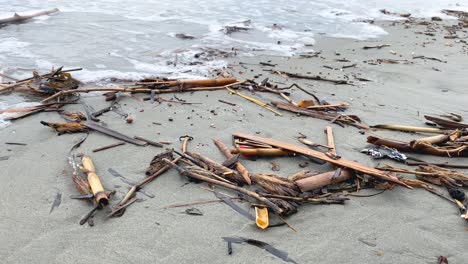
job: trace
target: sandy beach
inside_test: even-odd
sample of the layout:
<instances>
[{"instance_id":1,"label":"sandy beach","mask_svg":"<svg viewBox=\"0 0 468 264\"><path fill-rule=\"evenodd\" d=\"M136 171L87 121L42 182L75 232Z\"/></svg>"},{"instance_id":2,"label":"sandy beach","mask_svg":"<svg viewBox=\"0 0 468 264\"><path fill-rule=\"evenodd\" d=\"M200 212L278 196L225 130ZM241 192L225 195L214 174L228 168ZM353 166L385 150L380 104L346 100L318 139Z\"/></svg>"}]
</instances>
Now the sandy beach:
<instances>
[{"instance_id":1,"label":"sandy beach","mask_svg":"<svg viewBox=\"0 0 468 264\"><path fill-rule=\"evenodd\" d=\"M222 202L191 206L203 212L202 217L185 214L186 207L163 209L168 205L214 199L214 194L200 188L207 185L190 183L172 169L143 188L156 197L150 198L138 193L142 201L131 206L122 217L105 219L103 211L95 215L95 226L79 225L79 220L90 208L90 204L70 198L76 191L71 180L71 169L67 160L70 148L84 134L67 134L59 136L52 130L41 125L39 121L64 122L57 113L48 112L21 119L0 130L0 156L8 156L8 160L0 160L0 258L2 263L89 263L93 262L118 263L283 263L279 259L253 246L233 244L233 254L228 256L226 243L220 238L238 236L262 240L286 252L298 263L437 263L437 256L446 256L450 263L467 263L468 223L463 220L454 205L422 189L410 190L398 187L376 196L365 198L353 197L343 205L303 205L287 220L298 232L282 226L261 230ZM265 56L261 57L232 57L225 71L240 80L255 78L259 82L267 78L283 87L295 83L332 103L345 102L351 104L346 113L358 115L367 125L390 124L424 126L424 114L437 115L453 112L468 118L467 63L468 46L464 40L468 34L460 30L456 39L443 38L448 34L444 27L456 24L457 20L433 21L429 20L415 20L406 26L404 22L375 22L389 33L386 37L363 41L317 36L314 50L322 52L313 58ZM147 95L124 96L120 101L121 107L135 119L131 125L113 111L99 117L108 127L132 136L139 136L158 141L169 141L167 148L180 149L179 136L190 135L195 139L189 143L189 148L222 163L225 159L211 141L217 137L229 146L233 132L241 132L297 144L296 136L301 132L314 142L326 143L324 129L330 122L282 111L283 116L277 116L267 110L225 91L177 93L176 97L197 104L155 103L139 100ZM140 147L129 144L95 153L91 150L118 141L92 131L88 138L74 153L85 153L92 157L104 186L117 192L110 204L118 202L130 187L108 172L109 167L135 181L143 179L150 160L164 149L149 146ZM333 124L337 151L340 156L370 166L387 164L407 167L390 159L376 160L359 152L366 147L368 133L362 134L354 126L343 127ZM301 170L302 158L281 157L242 161L251 173L275 173L282 176L289 176ZM327 82L288 78L272 73L274 70L351 80L354 85L337 85ZM426 161L466 164L466 159L410 154ZM83 95L83 100L98 110L109 105L102 96ZM419 135L381 130L371 132L401 140L411 140ZM367 61L378 59L407 60L408 63L371 65ZM254 97L264 102L279 101L279 97L266 93L255 93ZM331 165L318 165L310 162L305 169L320 172L332 170ZM310 97L296 88L292 88L290 97L295 101ZM52 203L57 191L62 195L60 206L50 213ZM390 44L382 49L363 49L364 45ZM68 105L63 108L68 111L83 111L81 105ZM430 22L433 36L419 33L427 31L428 25L418 25L422 21ZM281 171L272 172L270 162L277 162ZM234 102L236 107L221 103L219 99ZM6 145L5 142L20 142L28 145ZM361 194L372 194L377 190L361 190ZM441 60L412 58L419 55ZM259 62L267 62L276 66L260 66ZM171 99L173 95L167 94L160 97ZM371 81L360 81L354 77L364 78ZM241 207L250 209L244 202Z\"/></svg>"}]
</instances>

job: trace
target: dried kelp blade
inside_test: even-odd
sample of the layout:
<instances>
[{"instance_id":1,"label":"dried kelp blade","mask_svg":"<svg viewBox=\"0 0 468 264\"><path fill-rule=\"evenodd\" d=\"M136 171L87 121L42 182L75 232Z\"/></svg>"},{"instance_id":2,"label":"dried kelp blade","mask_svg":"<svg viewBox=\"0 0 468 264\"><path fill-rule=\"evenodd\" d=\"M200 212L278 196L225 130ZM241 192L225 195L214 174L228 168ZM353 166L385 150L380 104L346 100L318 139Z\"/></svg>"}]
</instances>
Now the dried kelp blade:
<instances>
[{"instance_id":1,"label":"dried kelp blade","mask_svg":"<svg viewBox=\"0 0 468 264\"><path fill-rule=\"evenodd\" d=\"M254 221L256 220L254 216L252 215L247 211L237 205L228 197L218 192L214 191L213 191L216 197L222 200L229 206L234 210L243 216L252 221Z\"/></svg>"},{"instance_id":2,"label":"dried kelp blade","mask_svg":"<svg viewBox=\"0 0 468 264\"><path fill-rule=\"evenodd\" d=\"M288 257L288 253L284 251L278 249L265 242L253 239L251 239L240 237L222 237L223 240L228 243L232 243L241 244L246 243L257 247L265 250L271 254L281 259L286 262L293 263L298 263L292 259Z\"/></svg>"},{"instance_id":3,"label":"dried kelp blade","mask_svg":"<svg viewBox=\"0 0 468 264\"><path fill-rule=\"evenodd\" d=\"M59 207L61 203L62 194L58 189L56 193L55 193L53 202L49 213L53 213L52 212L54 209Z\"/></svg>"}]
</instances>

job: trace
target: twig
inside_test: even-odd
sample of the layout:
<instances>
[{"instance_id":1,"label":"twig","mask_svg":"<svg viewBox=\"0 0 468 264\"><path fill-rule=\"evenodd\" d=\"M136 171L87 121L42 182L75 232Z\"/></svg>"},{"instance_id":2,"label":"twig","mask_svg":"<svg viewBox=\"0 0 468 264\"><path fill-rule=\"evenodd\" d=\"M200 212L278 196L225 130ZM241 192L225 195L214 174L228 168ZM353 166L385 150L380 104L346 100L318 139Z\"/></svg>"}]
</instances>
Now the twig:
<instances>
[{"instance_id":1,"label":"twig","mask_svg":"<svg viewBox=\"0 0 468 264\"><path fill-rule=\"evenodd\" d=\"M105 150L119 146L123 145L126 143L124 142L119 142L115 143L105 146L97 148L91 151L95 152L98 152L104 150Z\"/></svg>"},{"instance_id":2,"label":"twig","mask_svg":"<svg viewBox=\"0 0 468 264\"><path fill-rule=\"evenodd\" d=\"M282 114L268 106L267 104L262 102L258 100L245 95L231 89L227 87L226 88L230 93L235 94L256 104L274 113L279 116L282 116Z\"/></svg>"}]
</instances>

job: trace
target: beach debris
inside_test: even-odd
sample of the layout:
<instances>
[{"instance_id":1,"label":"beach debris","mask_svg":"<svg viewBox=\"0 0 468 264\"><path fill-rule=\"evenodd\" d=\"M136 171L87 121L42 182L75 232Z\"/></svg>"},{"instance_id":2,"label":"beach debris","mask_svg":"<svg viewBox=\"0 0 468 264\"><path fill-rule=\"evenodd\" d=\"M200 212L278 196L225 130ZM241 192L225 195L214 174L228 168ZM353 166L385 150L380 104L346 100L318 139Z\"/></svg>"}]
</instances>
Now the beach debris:
<instances>
[{"instance_id":1,"label":"beach debris","mask_svg":"<svg viewBox=\"0 0 468 264\"><path fill-rule=\"evenodd\" d=\"M195 37L194 36L182 33L179 33L175 34L175 38L176 37L180 39L187 40L195 39Z\"/></svg>"},{"instance_id":2,"label":"beach debris","mask_svg":"<svg viewBox=\"0 0 468 264\"><path fill-rule=\"evenodd\" d=\"M221 200L235 211L249 220L254 221L255 221L255 217L252 215L250 213L233 202L231 198L223 194L213 190L213 192L218 199L222 199Z\"/></svg>"},{"instance_id":3,"label":"beach debris","mask_svg":"<svg viewBox=\"0 0 468 264\"><path fill-rule=\"evenodd\" d=\"M438 264L449 264L447 257L440 255L442 256L439 256L437 262L438 260Z\"/></svg>"},{"instance_id":4,"label":"beach debris","mask_svg":"<svg viewBox=\"0 0 468 264\"><path fill-rule=\"evenodd\" d=\"M52 213L53 210L59 207L61 203L62 193L58 190L57 190L54 195L54 197L51 208L49 213Z\"/></svg>"},{"instance_id":5,"label":"beach debris","mask_svg":"<svg viewBox=\"0 0 468 264\"><path fill-rule=\"evenodd\" d=\"M235 168L244 179L247 184L251 186L251 179L248 171L237 159L234 164L232 166L235 166ZM228 148L223 144L221 140L217 139L213 139L214 143L222 153L227 159L231 159L235 157L232 155ZM232 167L231 166L227 166L230 167Z\"/></svg>"},{"instance_id":6,"label":"beach debris","mask_svg":"<svg viewBox=\"0 0 468 264\"><path fill-rule=\"evenodd\" d=\"M43 103L67 95L75 93L87 93L95 91L117 92L128 93L157 93L155 94L168 93L187 92L204 91L221 90L231 86L240 84L243 81L238 81L234 78L216 78L218 79L202 80L162 80L146 79L136 83L137 87L130 88L110 87L102 87L94 88L76 89L57 92L53 95L42 100ZM0 88L0 92L4 89Z\"/></svg>"},{"instance_id":7,"label":"beach debris","mask_svg":"<svg viewBox=\"0 0 468 264\"><path fill-rule=\"evenodd\" d=\"M385 9L380 9L379 11L384 14L387 15L398 16L406 18L410 17L412 15L409 13L398 13L389 11Z\"/></svg>"},{"instance_id":8,"label":"beach debris","mask_svg":"<svg viewBox=\"0 0 468 264\"><path fill-rule=\"evenodd\" d=\"M98 152L104 150L105 150L119 146L123 145L126 143L124 142L119 142L115 143L101 147L91 150L94 152Z\"/></svg>"},{"instance_id":9,"label":"beach debris","mask_svg":"<svg viewBox=\"0 0 468 264\"><path fill-rule=\"evenodd\" d=\"M18 142L6 142L3 144L10 145L23 146L27 146L27 145L26 143Z\"/></svg>"},{"instance_id":10,"label":"beach debris","mask_svg":"<svg viewBox=\"0 0 468 264\"><path fill-rule=\"evenodd\" d=\"M189 215L202 216L203 214L199 209L192 207L193 208L189 208L184 211L185 213Z\"/></svg>"},{"instance_id":11,"label":"beach debris","mask_svg":"<svg viewBox=\"0 0 468 264\"><path fill-rule=\"evenodd\" d=\"M4 161L9 159L11 157L9 156L0 156L0 161Z\"/></svg>"},{"instance_id":12,"label":"beach debris","mask_svg":"<svg viewBox=\"0 0 468 264\"><path fill-rule=\"evenodd\" d=\"M347 125L345 124L355 126L361 129L366 129L369 127L362 123L360 118L355 115L346 115L339 113L335 111L321 111L299 107L295 106L291 104L277 101L273 101L271 104L280 109L292 112L303 115L325 120L338 124L342 126Z\"/></svg>"},{"instance_id":13,"label":"beach debris","mask_svg":"<svg viewBox=\"0 0 468 264\"><path fill-rule=\"evenodd\" d=\"M419 59L432 60L440 62L446 63L448 62L434 57L429 57L421 55L417 56L413 56L413 59Z\"/></svg>"},{"instance_id":14,"label":"beach debris","mask_svg":"<svg viewBox=\"0 0 468 264\"><path fill-rule=\"evenodd\" d=\"M133 144L139 146L145 146L148 144L147 143L130 137L125 135L121 133L108 128L102 126L94 122L83 122L78 124L85 127L91 130L96 131L114 138Z\"/></svg>"},{"instance_id":15,"label":"beach debris","mask_svg":"<svg viewBox=\"0 0 468 264\"><path fill-rule=\"evenodd\" d=\"M417 139L407 142L400 141L381 137L374 135L368 137L367 142L375 145L384 146L406 152L412 152L439 156L456 157L463 157L468 156L468 145L454 141L462 135L462 131L455 130L449 133Z\"/></svg>"},{"instance_id":16,"label":"beach debris","mask_svg":"<svg viewBox=\"0 0 468 264\"><path fill-rule=\"evenodd\" d=\"M232 106L236 106L236 104L225 100L219 99L218 101Z\"/></svg>"},{"instance_id":17,"label":"beach debris","mask_svg":"<svg viewBox=\"0 0 468 264\"><path fill-rule=\"evenodd\" d=\"M225 88L232 94L235 94L241 97L258 105L274 113L279 116L282 116L282 114L268 106L267 104L260 101L256 99L243 94L233 90L228 87Z\"/></svg>"},{"instance_id":18,"label":"beach debris","mask_svg":"<svg viewBox=\"0 0 468 264\"><path fill-rule=\"evenodd\" d=\"M284 251L278 249L265 242L258 240L240 237L222 237L223 240L228 243L228 245L233 243L237 244L241 244L246 243L250 245L255 246L261 249L265 250L276 257L281 259L286 262L291 263L298 263L289 257L288 258L288 253ZM232 254L232 247L230 251Z\"/></svg>"},{"instance_id":19,"label":"beach debris","mask_svg":"<svg viewBox=\"0 0 468 264\"><path fill-rule=\"evenodd\" d=\"M373 60L368 60L363 62L370 64L371 65L388 64L408 64L412 63L407 60L403 60L389 59L375 59Z\"/></svg>"},{"instance_id":20,"label":"beach debris","mask_svg":"<svg viewBox=\"0 0 468 264\"><path fill-rule=\"evenodd\" d=\"M335 79L332 79L324 77L322 77L318 75L306 75L295 73L291 73L283 71L276 70L272 70L272 74L277 74L284 77L313 80L318 81L330 82L336 84L347 84L351 85L353 84L346 80Z\"/></svg>"},{"instance_id":21,"label":"beach debris","mask_svg":"<svg viewBox=\"0 0 468 264\"><path fill-rule=\"evenodd\" d=\"M133 186L137 185L137 182L133 180L128 179L121 174L115 170L109 167L108 172L115 177L119 178L122 182L131 186ZM155 196L141 188L140 187L137 191L146 196L150 198L154 198Z\"/></svg>"},{"instance_id":22,"label":"beach debris","mask_svg":"<svg viewBox=\"0 0 468 264\"><path fill-rule=\"evenodd\" d=\"M179 137L179 141L181 140L183 141L181 149L182 151L182 153L186 153L187 151L188 142L194 139L193 137L188 135L184 135L184 136Z\"/></svg>"},{"instance_id":23,"label":"beach debris","mask_svg":"<svg viewBox=\"0 0 468 264\"><path fill-rule=\"evenodd\" d=\"M246 139L260 143L265 144L271 145L273 147L279 148L293 152L307 157L311 157L319 159L330 163L334 165L353 170L378 178L382 180L397 184L411 189L412 188L398 180L397 176L383 172L383 171L368 167L356 162L343 159L344 158L334 159L330 157L324 153L313 150L292 144L271 139L254 136L236 132L238 133L233 133L233 138L241 138Z\"/></svg>"},{"instance_id":24,"label":"beach debris","mask_svg":"<svg viewBox=\"0 0 468 264\"><path fill-rule=\"evenodd\" d=\"M49 15L61 11L57 8L53 8L53 9L46 10L38 12L33 13L29 15L20 15L16 13L11 17L7 18L4 18L0 19L0 26L3 26L4 24L21 22L35 17Z\"/></svg>"},{"instance_id":25,"label":"beach debris","mask_svg":"<svg viewBox=\"0 0 468 264\"><path fill-rule=\"evenodd\" d=\"M89 185L90 188L98 205L102 207L108 205L109 201L109 198L104 189L98 175L96 173L95 167L91 158L91 157L87 156L83 156L82 159L82 168L81 168L84 173L87 174L87 178Z\"/></svg>"},{"instance_id":26,"label":"beach debris","mask_svg":"<svg viewBox=\"0 0 468 264\"><path fill-rule=\"evenodd\" d=\"M256 224L259 228L264 229L268 228L269 224L268 208L263 208L255 207L256 219Z\"/></svg>"},{"instance_id":27,"label":"beach debris","mask_svg":"<svg viewBox=\"0 0 468 264\"><path fill-rule=\"evenodd\" d=\"M389 44L381 44L377 45L369 46L364 46L363 49L380 49L382 48L392 46Z\"/></svg>"},{"instance_id":28,"label":"beach debris","mask_svg":"<svg viewBox=\"0 0 468 264\"><path fill-rule=\"evenodd\" d=\"M162 148L163 146L163 144L147 139L139 136L138 136L133 137L137 140L141 140L140 141L148 143L149 145Z\"/></svg>"},{"instance_id":29,"label":"beach debris","mask_svg":"<svg viewBox=\"0 0 468 264\"><path fill-rule=\"evenodd\" d=\"M67 133L80 133L87 132L88 128L82 123L77 122L57 123L42 121L40 121L41 124L52 128L59 133L57 134L60 135Z\"/></svg>"},{"instance_id":30,"label":"beach debris","mask_svg":"<svg viewBox=\"0 0 468 264\"><path fill-rule=\"evenodd\" d=\"M443 129L451 130L454 129L468 129L468 124L460 123L462 121L462 117L460 115L459 117L459 121L446 120L441 118L436 117L427 115L423 116L428 120L434 123L435 123Z\"/></svg>"},{"instance_id":31,"label":"beach debris","mask_svg":"<svg viewBox=\"0 0 468 264\"><path fill-rule=\"evenodd\" d=\"M270 162L271 166L271 170L274 171L280 171L280 167L279 164L278 164L275 162Z\"/></svg>"},{"instance_id":32,"label":"beach debris","mask_svg":"<svg viewBox=\"0 0 468 264\"><path fill-rule=\"evenodd\" d=\"M378 146L380 147L368 148L361 150L361 153L364 153L371 156L376 159L380 159L388 157L388 158L393 159L400 162L404 162L408 159L406 155L399 152L398 150L384 146Z\"/></svg>"}]
</instances>

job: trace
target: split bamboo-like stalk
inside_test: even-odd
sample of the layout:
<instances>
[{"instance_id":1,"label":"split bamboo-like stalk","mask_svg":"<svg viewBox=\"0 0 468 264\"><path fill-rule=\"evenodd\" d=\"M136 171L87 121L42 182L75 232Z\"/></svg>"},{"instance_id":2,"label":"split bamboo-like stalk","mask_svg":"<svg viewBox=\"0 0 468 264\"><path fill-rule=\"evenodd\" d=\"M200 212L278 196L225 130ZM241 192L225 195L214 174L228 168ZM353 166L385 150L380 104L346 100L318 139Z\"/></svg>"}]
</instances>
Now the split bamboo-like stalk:
<instances>
[{"instance_id":1,"label":"split bamboo-like stalk","mask_svg":"<svg viewBox=\"0 0 468 264\"><path fill-rule=\"evenodd\" d=\"M184 169L183 168L171 163L168 159L163 159L166 163L177 170L181 175L192 178L196 179L212 184L236 191L246 195L255 199L263 203L271 209L276 213L280 215L283 213L283 210L275 204L263 197L254 192L248 190L244 188L240 187L214 179L194 173Z\"/></svg>"},{"instance_id":2,"label":"split bamboo-like stalk","mask_svg":"<svg viewBox=\"0 0 468 264\"><path fill-rule=\"evenodd\" d=\"M88 182L89 184L96 201L99 205L104 206L108 204L109 203L108 199L109 199L99 178L95 171L95 167L90 156L83 156L82 161L83 170L87 175Z\"/></svg>"},{"instance_id":3,"label":"split bamboo-like stalk","mask_svg":"<svg viewBox=\"0 0 468 264\"><path fill-rule=\"evenodd\" d=\"M241 97L258 105L274 113L279 116L282 116L282 114L268 106L267 104L260 101L256 99L245 95L235 91L227 87L226 88L230 93L235 94Z\"/></svg>"},{"instance_id":4,"label":"split bamboo-like stalk","mask_svg":"<svg viewBox=\"0 0 468 264\"><path fill-rule=\"evenodd\" d=\"M247 169L238 161L235 163L236 169L244 179L248 185L251 185L251 181L249 173ZM228 148L218 139L213 139L214 143L227 159L233 158L234 157L230 152Z\"/></svg>"},{"instance_id":5,"label":"split bamboo-like stalk","mask_svg":"<svg viewBox=\"0 0 468 264\"><path fill-rule=\"evenodd\" d=\"M353 170L387 181L392 182L405 187L412 189L413 188L404 183L399 180L395 175L389 174L383 171L366 166L359 163L341 158L337 159L333 159L324 153L312 150L311 149L284 142L278 141L271 139L254 136L249 135L237 132L233 134L233 137L247 139L270 145L276 147L291 151L305 156L319 159L341 167L346 168Z\"/></svg>"},{"instance_id":6,"label":"split bamboo-like stalk","mask_svg":"<svg viewBox=\"0 0 468 264\"><path fill-rule=\"evenodd\" d=\"M342 182L352 178L353 174L350 170L343 169L339 175L335 176L336 171L331 171L308 177L295 181L296 184L302 192L304 192L312 190L321 188L325 186L334 184Z\"/></svg>"}]
</instances>

